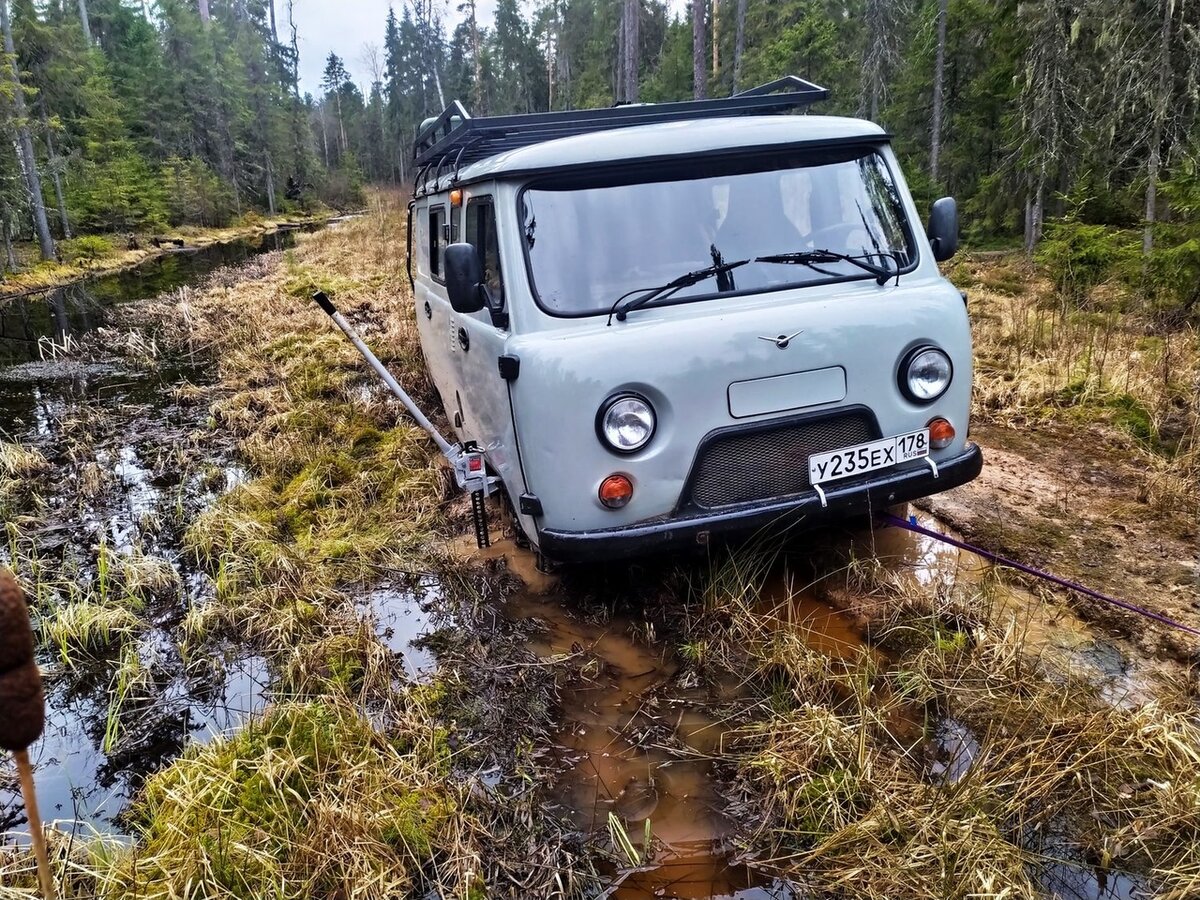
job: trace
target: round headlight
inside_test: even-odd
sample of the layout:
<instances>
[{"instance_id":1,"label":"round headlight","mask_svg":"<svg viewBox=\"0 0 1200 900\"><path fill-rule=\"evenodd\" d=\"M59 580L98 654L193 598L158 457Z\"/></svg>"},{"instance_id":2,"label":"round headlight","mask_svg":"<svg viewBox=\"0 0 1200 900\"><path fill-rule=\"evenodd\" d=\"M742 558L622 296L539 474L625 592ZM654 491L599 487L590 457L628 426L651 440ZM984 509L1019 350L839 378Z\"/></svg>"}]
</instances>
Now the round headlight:
<instances>
[{"instance_id":1,"label":"round headlight","mask_svg":"<svg viewBox=\"0 0 1200 900\"><path fill-rule=\"evenodd\" d=\"M626 395L611 399L602 410L599 422L599 432L605 442L615 451L621 453L633 453L646 446L654 434L656 419L653 409L648 402L637 396Z\"/></svg>"},{"instance_id":2,"label":"round headlight","mask_svg":"<svg viewBox=\"0 0 1200 900\"><path fill-rule=\"evenodd\" d=\"M929 403L943 395L950 385L953 373L953 367L947 354L938 348L926 347L916 351L909 356L901 374L901 385L909 399L921 403Z\"/></svg>"}]
</instances>

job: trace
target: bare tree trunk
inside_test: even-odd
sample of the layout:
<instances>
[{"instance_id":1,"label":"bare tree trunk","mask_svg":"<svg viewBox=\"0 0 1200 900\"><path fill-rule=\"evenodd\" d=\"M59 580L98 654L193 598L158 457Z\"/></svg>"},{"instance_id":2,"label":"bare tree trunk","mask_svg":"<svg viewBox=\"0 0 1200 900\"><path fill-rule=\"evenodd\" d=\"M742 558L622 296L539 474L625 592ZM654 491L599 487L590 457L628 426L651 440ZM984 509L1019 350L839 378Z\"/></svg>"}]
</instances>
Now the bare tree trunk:
<instances>
[{"instance_id":1,"label":"bare tree trunk","mask_svg":"<svg viewBox=\"0 0 1200 900\"><path fill-rule=\"evenodd\" d=\"M39 105L44 129L48 155L48 164L53 182L63 238L70 239L72 235L66 208L61 176L59 169L60 160L56 153L48 116L43 98Z\"/></svg>"},{"instance_id":2,"label":"bare tree trunk","mask_svg":"<svg viewBox=\"0 0 1200 900\"><path fill-rule=\"evenodd\" d=\"M1033 203L1031 194L1027 193L1025 198L1024 219L1024 248L1027 254L1031 254L1033 247Z\"/></svg>"},{"instance_id":3,"label":"bare tree trunk","mask_svg":"<svg viewBox=\"0 0 1200 900\"><path fill-rule=\"evenodd\" d=\"M720 53L719 48L720 26L720 0L712 0L712 76L714 80L718 77L719 71Z\"/></svg>"},{"instance_id":4,"label":"bare tree trunk","mask_svg":"<svg viewBox=\"0 0 1200 900\"><path fill-rule=\"evenodd\" d=\"M707 44L704 0L692 0L693 28L693 65L694 99L705 99L707 95L707 77L706 54Z\"/></svg>"},{"instance_id":5,"label":"bare tree trunk","mask_svg":"<svg viewBox=\"0 0 1200 900\"><path fill-rule=\"evenodd\" d=\"M939 183L939 169L941 142L946 38L948 11L948 0L939 0L938 11L938 33L934 79L930 159L930 169L931 179L935 186Z\"/></svg>"},{"instance_id":6,"label":"bare tree trunk","mask_svg":"<svg viewBox=\"0 0 1200 900\"><path fill-rule=\"evenodd\" d=\"M83 31L87 45L91 46L93 42L87 6L87 0L78 0L78 7Z\"/></svg>"},{"instance_id":7,"label":"bare tree trunk","mask_svg":"<svg viewBox=\"0 0 1200 900\"><path fill-rule=\"evenodd\" d=\"M613 95L616 102L620 103L625 101L625 75L627 54L626 49L627 27L627 0L623 0L617 34L617 53L615 70L613 74Z\"/></svg>"},{"instance_id":8,"label":"bare tree trunk","mask_svg":"<svg viewBox=\"0 0 1200 900\"><path fill-rule=\"evenodd\" d=\"M277 210L272 159L269 150L264 153L265 161L265 171L266 187L269 215L274 216Z\"/></svg>"},{"instance_id":9,"label":"bare tree trunk","mask_svg":"<svg viewBox=\"0 0 1200 900\"><path fill-rule=\"evenodd\" d=\"M198 10L201 21L206 23L209 22L211 17L209 4L209 0L198 0Z\"/></svg>"},{"instance_id":10,"label":"bare tree trunk","mask_svg":"<svg viewBox=\"0 0 1200 900\"><path fill-rule=\"evenodd\" d=\"M635 103L639 101L640 93L639 77L640 47L640 22L641 0L625 0L623 29L622 33L624 54L622 78L623 82L623 98L626 102Z\"/></svg>"},{"instance_id":11,"label":"bare tree trunk","mask_svg":"<svg viewBox=\"0 0 1200 900\"><path fill-rule=\"evenodd\" d=\"M736 15L733 73L733 93L737 93L741 87L742 64L745 46L745 23L748 0L738 0Z\"/></svg>"},{"instance_id":12,"label":"bare tree trunk","mask_svg":"<svg viewBox=\"0 0 1200 900\"><path fill-rule=\"evenodd\" d=\"M344 154L348 148L348 141L344 125L344 121L341 104L341 84L338 84L335 94L335 105L337 114L340 140L341 153Z\"/></svg>"},{"instance_id":13,"label":"bare tree trunk","mask_svg":"<svg viewBox=\"0 0 1200 900\"><path fill-rule=\"evenodd\" d=\"M1044 186L1045 176L1044 172L1038 176L1038 180L1026 202L1026 225L1025 248L1027 255L1032 256L1041 239L1042 233L1044 213Z\"/></svg>"},{"instance_id":14,"label":"bare tree trunk","mask_svg":"<svg viewBox=\"0 0 1200 900\"><path fill-rule=\"evenodd\" d=\"M419 0L409 0L409 4L420 26L426 51L426 61L435 86L439 103L439 112L446 108L446 104L436 57L432 47L436 31L434 24L434 16L431 2L428 4ZM472 14L470 21L474 22L474 12L475 4L474 0L469 0ZM470 111L476 115L481 114L482 110L477 109ZM477 45L477 29L473 27L473 31L476 36ZM476 51L477 60L479 55Z\"/></svg>"},{"instance_id":15,"label":"bare tree trunk","mask_svg":"<svg viewBox=\"0 0 1200 900\"><path fill-rule=\"evenodd\" d=\"M7 4L7 0L0 0L0 27L3 31L3 44L9 63L9 71L13 86L12 104L15 115L17 136L17 155L30 199L34 226L39 242L41 255L44 260L55 259L55 245L51 236L45 209L40 178L37 168L37 162L27 121L27 109L16 63L16 56Z\"/></svg>"},{"instance_id":16,"label":"bare tree trunk","mask_svg":"<svg viewBox=\"0 0 1200 900\"><path fill-rule=\"evenodd\" d=\"M279 44L276 16L275 0L268 0L268 4L269 18L272 40L275 44Z\"/></svg>"},{"instance_id":17,"label":"bare tree trunk","mask_svg":"<svg viewBox=\"0 0 1200 900\"><path fill-rule=\"evenodd\" d=\"M473 114L480 115L484 113L482 67L480 34L478 25L476 4L475 0L469 0L468 6L470 14L469 21L471 35L473 64L473 101L474 107Z\"/></svg>"},{"instance_id":18,"label":"bare tree trunk","mask_svg":"<svg viewBox=\"0 0 1200 900\"><path fill-rule=\"evenodd\" d=\"M862 64L862 95L859 108L861 114L865 114L873 121L878 121L881 106L886 96L886 88L891 74L899 64L901 56L901 23L906 15L905 0L866 0L862 7L862 18L866 35Z\"/></svg>"},{"instance_id":19,"label":"bare tree trunk","mask_svg":"<svg viewBox=\"0 0 1200 900\"><path fill-rule=\"evenodd\" d=\"M2 226L6 265L7 270L11 272L17 271L18 265L15 255L11 238L7 210L6 208L4 220Z\"/></svg>"},{"instance_id":20,"label":"bare tree trunk","mask_svg":"<svg viewBox=\"0 0 1200 900\"><path fill-rule=\"evenodd\" d=\"M0 200L0 214L3 218L0 228L2 228L6 264L9 271L16 272L19 267L13 247L11 230L12 212L7 200Z\"/></svg>"},{"instance_id":21,"label":"bare tree trunk","mask_svg":"<svg viewBox=\"0 0 1200 900\"><path fill-rule=\"evenodd\" d=\"M327 128L327 123L326 114L323 106L320 113L321 128L324 162L327 170L330 164L329 147Z\"/></svg>"},{"instance_id":22,"label":"bare tree trunk","mask_svg":"<svg viewBox=\"0 0 1200 900\"><path fill-rule=\"evenodd\" d=\"M1147 168L1147 183L1145 197L1145 220L1142 245L1143 254L1148 256L1153 251L1157 206L1157 189L1160 173L1164 125L1168 111L1171 77L1171 50L1174 0L1163 0L1164 13L1161 37L1157 94L1151 131Z\"/></svg>"}]
</instances>

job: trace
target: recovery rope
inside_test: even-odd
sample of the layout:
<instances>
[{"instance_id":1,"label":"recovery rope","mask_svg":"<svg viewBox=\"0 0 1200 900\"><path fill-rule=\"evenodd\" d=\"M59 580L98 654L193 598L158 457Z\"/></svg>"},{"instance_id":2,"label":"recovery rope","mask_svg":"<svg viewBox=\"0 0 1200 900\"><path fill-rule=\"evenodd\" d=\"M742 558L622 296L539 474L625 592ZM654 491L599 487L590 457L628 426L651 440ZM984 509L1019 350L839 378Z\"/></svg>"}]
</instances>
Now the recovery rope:
<instances>
[{"instance_id":1,"label":"recovery rope","mask_svg":"<svg viewBox=\"0 0 1200 900\"><path fill-rule=\"evenodd\" d=\"M918 524L915 515L907 519L888 513L882 513L879 518L883 523L934 539L984 558L997 565L1007 567L1114 606L1200 638L1200 630L1178 622L1162 614L1127 601L1106 595L1077 583L1025 564L1010 559Z\"/></svg>"}]
</instances>

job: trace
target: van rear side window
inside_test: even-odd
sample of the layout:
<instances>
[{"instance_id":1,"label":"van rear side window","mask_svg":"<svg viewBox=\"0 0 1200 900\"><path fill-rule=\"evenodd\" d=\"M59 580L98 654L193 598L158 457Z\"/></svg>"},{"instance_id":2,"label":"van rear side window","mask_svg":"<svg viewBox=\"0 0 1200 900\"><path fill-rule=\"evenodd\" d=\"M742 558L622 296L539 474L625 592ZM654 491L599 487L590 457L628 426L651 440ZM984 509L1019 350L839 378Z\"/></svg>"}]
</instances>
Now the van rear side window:
<instances>
[{"instance_id":1,"label":"van rear side window","mask_svg":"<svg viewBox=\"0 0 1200 900\"><path fill-rule=\"evenodd\" d=\"M429 266L431 276L440 281L442 277L442 254L445 243L444 237L445 211L444 207L438 206L429 208L428 252Z\"/></svg>"},{"instance_id":2,"label":"van rear side window","mask_svg":"<svg viewBox=\"0 0 1200 900\"><path fill-rule=\"evenodd\" d=\"M466 240L476 248L483 266L485 282L496 301L503 301L503 282L497 236L494 205L490 197L469 200L466 215Z\"/></svg>"}]
</instances>

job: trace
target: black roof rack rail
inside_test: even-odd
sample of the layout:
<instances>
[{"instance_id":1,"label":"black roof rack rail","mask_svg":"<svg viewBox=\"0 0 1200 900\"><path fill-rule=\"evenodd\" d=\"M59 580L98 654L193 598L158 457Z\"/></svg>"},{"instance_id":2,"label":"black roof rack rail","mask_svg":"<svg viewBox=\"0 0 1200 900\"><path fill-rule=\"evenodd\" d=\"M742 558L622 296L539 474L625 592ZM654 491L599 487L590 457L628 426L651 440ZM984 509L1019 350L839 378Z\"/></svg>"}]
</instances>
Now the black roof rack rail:
<instances>
[{"instance_id":1,"label":"black roof rack rail","mask_svg":"<svg viewBox=\"0 0 1200 900\"><path fill-rule=\"evenodd\" d=\"M454 170L499 153L559 138L631 126L684 120L786 113L829 98L827 89L795 76L788 76L727 98L650 104L626 104L608 108L472 118L458 101L454 101L437 119L419 132L414 145L414 159L418 168L429 167L438 172L448 161Z\"/></svg>"}]
</instances>

